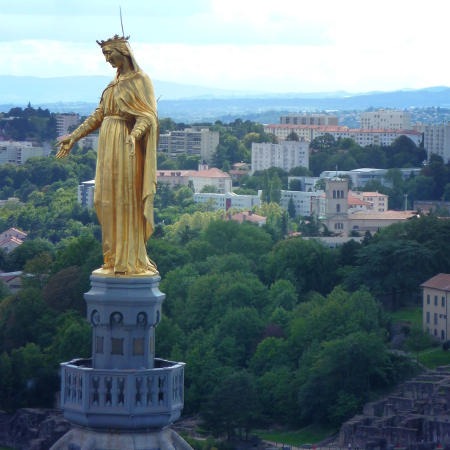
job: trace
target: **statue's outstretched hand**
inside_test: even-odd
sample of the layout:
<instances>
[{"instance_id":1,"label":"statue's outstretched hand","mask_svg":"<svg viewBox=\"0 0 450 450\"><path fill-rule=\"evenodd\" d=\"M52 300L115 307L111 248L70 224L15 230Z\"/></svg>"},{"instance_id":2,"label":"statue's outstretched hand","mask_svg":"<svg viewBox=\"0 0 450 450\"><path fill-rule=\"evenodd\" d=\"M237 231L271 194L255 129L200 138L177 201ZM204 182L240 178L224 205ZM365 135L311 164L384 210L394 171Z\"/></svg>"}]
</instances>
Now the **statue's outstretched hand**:
<instances>
[{"instance_id":1,"label":"statue's outstretched hand","mask_svg":"<svg viewBox=\"0 0 450 450\"><path fill-rule=\"evenodd\" d=\"M75 142L76 142L74 138L70 135L69 136L63 139L54 146L57 147L61 147L56 155L56 158L59 159L68 157L71 150Z\"/></svg>"}]
</instances>

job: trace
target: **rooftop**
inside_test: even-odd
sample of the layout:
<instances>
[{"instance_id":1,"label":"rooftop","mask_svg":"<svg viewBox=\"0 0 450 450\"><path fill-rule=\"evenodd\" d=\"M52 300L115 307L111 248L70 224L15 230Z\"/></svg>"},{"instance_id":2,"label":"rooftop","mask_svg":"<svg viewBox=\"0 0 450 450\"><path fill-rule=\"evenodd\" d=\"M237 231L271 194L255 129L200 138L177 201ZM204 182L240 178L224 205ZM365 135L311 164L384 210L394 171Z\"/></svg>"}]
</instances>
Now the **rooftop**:
<instances>
[{"instance_id":1,"label":"rooftop","mask_svg":"<svg viewBox=\"0 0 450 450\"><path fill-rule=\"evenodd\" d=\"M361 205L362 206L366 206L370 207L371 205L372 204L368 202L360 199L350 194L348 196L348 205L351 206Z\"/></svg>"},{"instance_id":2,"label":"rooftop","mask_svg":"<svg viewBox=\"0 0 450 450\"><path fill-rule=\"evenodd\" d=\"M450 291L450 274L441 273L437 275L428 280L421 285L421 287L425 287L442 290L449 291Z\"/></svg>"},{"instance_id":3,"label":"rooftop","mask_svg":"<svg viewBox=\"0 0 450 450\"><path fill-rule=\"evenodd\" d=\"M220 170L221 169L215 168L211 168L211 169L199 171L189 171L189 176L191 177L212 178L230 178L229 174Z\"/></svg>"},{"instance_id":4,"label":"rooftop","mask_svg":"<svg viewBox=\"0 0 450 450\"><path fill-rule=\"evenodd\" d=\"M416 215L416 211L396 211L391 210L382 212L375 214L371 213L359 212L355 212L348 217L353 220L361 220L365 219L376 220L405 220L410 218Z\"/></svg>"},{"instance_id":5,"label":"rooftop","mask_svg":"<svg viewBox=\"0 0 450 450\"><path fill-rule=\"evenodd\" d=\"M9 242L13 242L19 245L20 245L24 242L19 239L13 236L11 236L6 238L1 241L0 242L0 246L1 246Z\"/></svg>"},{"instance_id":6,"label":"rooftop","mask_svg":"<svg viewBox=\"0 0 450 450\"><path fill-rule=\"evenodd\" d=\"M248 221L256 223L261 222L266 220L266 217L260 216L256 214L255 214L251 211L246 211L244 212L240 212L231 216L231 219L228 214L225 219L226 220L234 220L239 222Z\"/></svg>"}]
</instances>

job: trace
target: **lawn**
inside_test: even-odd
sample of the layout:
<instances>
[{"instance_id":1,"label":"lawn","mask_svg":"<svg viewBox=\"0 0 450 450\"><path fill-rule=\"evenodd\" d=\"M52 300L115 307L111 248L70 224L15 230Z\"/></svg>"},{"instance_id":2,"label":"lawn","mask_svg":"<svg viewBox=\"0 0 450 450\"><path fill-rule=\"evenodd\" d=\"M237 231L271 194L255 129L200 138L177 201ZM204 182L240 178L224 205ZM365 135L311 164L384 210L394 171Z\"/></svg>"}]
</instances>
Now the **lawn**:
<instances>
[{"instance_id":1,"label":"lawn","mask_svg":"<svg viewBox=\"0 0 450 450\"><path fill-rule=\"evenodd\" d=\"M336 430L332 429L328 429L313 425L297 431L291 432L282 430L270 432L271 431L257 431L256 434L264 440L296 446L307 444L319 443L334 433Z\"/></svg>"},{"instance_id":2,"label":"lawn","mask_svg":"<svg viewBox=\"0 0 450 450\"><path fill-rule=\"evenodd\" d=\"M419 362L423 364L428 368L434 370L438 366L450 365L450 351L443 351L442 348L438 348L434 351L429 351L426 353L419 355Z\"/></svg>"},{"instance_id":3,"label":"lawn","mask_svg":"<svg viewBox=\"0 0 450 450\"><path fill-rule=\"evenodd\" d=\"M408 322L419 325L423 323L423 307L404 307L397 310L397 311L392 313L392 319L394 323L399 321Z\"/></svg>"}]
</instances>

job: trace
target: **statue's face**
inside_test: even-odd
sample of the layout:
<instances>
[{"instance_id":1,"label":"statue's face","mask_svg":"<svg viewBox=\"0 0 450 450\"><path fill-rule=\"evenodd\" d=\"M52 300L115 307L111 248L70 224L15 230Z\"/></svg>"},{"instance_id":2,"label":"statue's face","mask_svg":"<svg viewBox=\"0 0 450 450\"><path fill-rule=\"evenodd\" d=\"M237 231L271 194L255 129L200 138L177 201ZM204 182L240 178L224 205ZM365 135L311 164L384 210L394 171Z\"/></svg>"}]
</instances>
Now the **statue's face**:
<instances>
[{"instance_id":1,"label":"statue's face","mask_svg":"<svg viewBox=\"0 0 450 450\"><path fill-rule=\"evenodd\" d=\"M109 62L113 68L120 68L123 64L126 57L119 52L118 50L111 46L106 46L102 48L102 51L105 57L106 62Z\"/></svg>"}]
</instances>

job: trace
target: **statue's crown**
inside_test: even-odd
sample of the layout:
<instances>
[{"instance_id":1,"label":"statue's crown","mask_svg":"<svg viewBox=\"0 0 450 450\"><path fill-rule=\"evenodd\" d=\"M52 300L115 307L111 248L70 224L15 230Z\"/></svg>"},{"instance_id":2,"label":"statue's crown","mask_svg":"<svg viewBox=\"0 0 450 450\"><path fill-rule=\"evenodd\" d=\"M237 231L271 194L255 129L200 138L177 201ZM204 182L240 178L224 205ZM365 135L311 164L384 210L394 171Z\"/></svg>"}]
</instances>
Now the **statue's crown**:
<instances>
[{"instance_id":1,"label":"statue's crown","mask_svg":"<svg viewBox=\"0 0 450 450\"><path fill-rule=\"evenodd\" d=\"M131 36L125 37L120 37L116 34L114 37L109 39L105 41L104 40L98 41L99 40L96 41L100 47L103 47L110 44L119 43L127 43L127 42L130 37Z\"/></svg>"}]
</instances>

